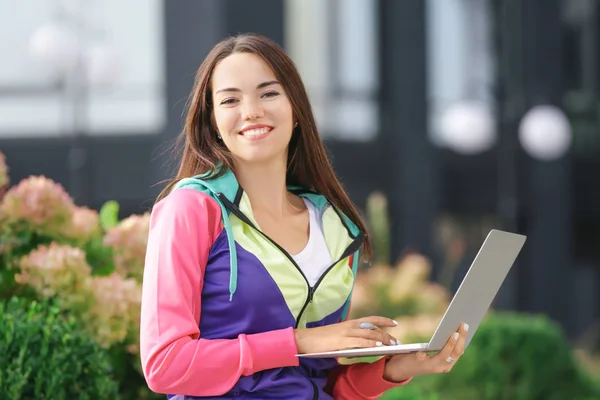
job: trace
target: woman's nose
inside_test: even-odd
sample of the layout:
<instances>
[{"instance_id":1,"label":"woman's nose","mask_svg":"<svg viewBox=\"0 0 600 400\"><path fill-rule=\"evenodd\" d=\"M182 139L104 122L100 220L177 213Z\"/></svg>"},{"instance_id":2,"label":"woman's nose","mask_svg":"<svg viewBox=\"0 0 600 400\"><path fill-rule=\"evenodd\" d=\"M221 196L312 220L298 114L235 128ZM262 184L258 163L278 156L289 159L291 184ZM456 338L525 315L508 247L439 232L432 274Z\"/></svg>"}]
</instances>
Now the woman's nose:
<instances>
[{"instance_id":1,"label":"woman's nose","mask_svg":"<svg viewBox=\"0 0 600 400\"><path fill-rule=\"evenodd\" d=\"M245 120L252 120L260 118L264 116L264 111L258 101L252 100L246 100L243 105L242 118Z\"/></svg>"}]
</instances>

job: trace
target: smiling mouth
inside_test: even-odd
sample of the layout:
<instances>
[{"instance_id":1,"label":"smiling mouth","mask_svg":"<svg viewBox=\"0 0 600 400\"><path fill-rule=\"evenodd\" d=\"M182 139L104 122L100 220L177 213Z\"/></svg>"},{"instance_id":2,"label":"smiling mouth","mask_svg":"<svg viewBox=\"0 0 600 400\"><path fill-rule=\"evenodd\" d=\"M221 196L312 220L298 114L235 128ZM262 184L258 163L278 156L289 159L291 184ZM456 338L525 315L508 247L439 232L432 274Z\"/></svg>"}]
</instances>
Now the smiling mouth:
<instances>
[{"instance_id":1,"label":"smiling mouth","mask_svg":"<svg viewBox=\"0 0 600 400\"><path fill-rule=\"evenodd\" d=\"M260 127L262 128L250 129L240 132L241 135L248 139L253 140L257 140L265 137L274 129L271 127Z\"/></svg>"}]
</instances>

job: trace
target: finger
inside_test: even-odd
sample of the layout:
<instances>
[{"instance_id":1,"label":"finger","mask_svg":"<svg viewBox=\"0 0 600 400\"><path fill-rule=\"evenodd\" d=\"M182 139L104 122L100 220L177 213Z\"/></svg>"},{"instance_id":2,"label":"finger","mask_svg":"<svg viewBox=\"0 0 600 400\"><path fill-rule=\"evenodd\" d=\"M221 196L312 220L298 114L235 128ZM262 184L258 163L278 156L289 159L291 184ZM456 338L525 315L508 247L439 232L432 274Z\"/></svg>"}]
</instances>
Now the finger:
<instances>
[{"instance_id":1,"label":"finger","mask_svg":"<svg viewBox=\"0 0 600 400\"><path fill-rule=\"evenodd\" d=\"M400 344L400 343L401 342L388 332L380 328L376 328L378 329L372 330L378 334L379 334L381 342L386 345L392 345L392 346Z\"/></svg>"},{"instance_id":2,"label":"finger","mask_svg":"<svg viewBox=\"0 0 600 400\"><path fill-rule=\"evenodd\" d=\"M383 343L379 340L369 339L371 338L353 337L346 337L343 342L345 347L349 349L356 348L382 347Z\"/></svg>"},{"instance_id":3,"label":"finger","mask_svg":"<svg viewBox=\"0 0 600 400\"><path fill-rule=\"evenodd\" d=\"M454 348L453 349L450 355L450 358L445 361L452 363L456 362L464 352L464 347L469 327L468 324L463 324L459 330L459 337Z\"/></svg>"},{"instance_id":4,"label":"finger","mask_svg":"<svg viewBox=\"0 0 600 400\"><path fill-rule=\"evenodd\" d=\"M383 337L382 342L391 345L398 345L402 343L392 335L384 331L383 332L384 339ZM359 328L364 329L372 330L376 330L380 328L369 322L363 321L359 323Z\"/></svg>"},{"instance_id":5,"label":"finger","mask_svg":"<svg viewBox=\"0 0 600 400\"><path fill-rule=\"evenodd\" d=\"M364 321L359 323L359 328L364 329L370 329L370 330L378 328L377 327L377 326L369 322Z\"/></svg>"},{"instance_id":6,"label":"finger","mask_svg":"<svg viewBox=\"0 0 600 400\"><path fill-rule=\"evenodd\" d=\"M382 327L394 327L398 325L398 322L392 319L386 317L378 316L370 316L368 317L362 318L358 321L361 322L368 322L377 326Z\"/></svg>"},{"instance_id":7,"label":"finger","mask_svg":"<svg viewBox=\"0 0 600 400\"><path fill-rule=\"evenodd\" d=\"M440 366L442 372L448 372L463 353L466 334L468 330L468 325L462 323L457 332L454 332L442 350L437 354L432 357L435 363Z\"/></svg>"},{"instance_id":8,"label":"finger","mask_svg":"<svg viewBox=\"0 0 600 400\"><path fill-rule=\"evenodd\" d=\"M457 342L460 336L459 330L452 333L450 337L442 349L436 354L431 357L437 361L441 360L445 362L445 360L449 357Z\"/></svg>"},{"instance_id":9,"label":"finger","mask_svg":"<svg viewBox=\"0 0 600 400\"><path fill-rule=\"evenodd\" d=\"M355 329L349 332L349 336L365 338L373 340L380 342L385 345L393 345L400 344L399 340L398 340L387 332L379 328L373 329Z\"/></svg>"}]
</instances>

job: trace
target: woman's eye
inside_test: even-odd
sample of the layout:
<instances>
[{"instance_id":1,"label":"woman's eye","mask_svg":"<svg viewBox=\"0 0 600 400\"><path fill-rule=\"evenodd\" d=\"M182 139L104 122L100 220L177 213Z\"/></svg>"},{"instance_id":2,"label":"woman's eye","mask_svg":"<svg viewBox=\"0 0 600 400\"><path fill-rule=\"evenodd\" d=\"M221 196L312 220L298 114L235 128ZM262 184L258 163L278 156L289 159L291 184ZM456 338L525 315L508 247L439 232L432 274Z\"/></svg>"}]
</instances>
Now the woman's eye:
<instances>
[{"instance_id":1,"label":"woman's eye","mask_svg":"<svg viewBox=\"0 0 600 400\"><path fill-rule=\"evenodd\" d=\"M231 104L232 104L237 100L232 98L231 98L223 100L220 104L222 105Z\"/></svg>"},{"instance_id":2,"label":"woman's eye","mask_svg":"<svg viewBox=\"0 0 600 400\"><path fill-rule=\"evenodd\" d=\"M263 93L263 97L274 97L279 95L279 93L274 91L270 91L272 92L268 92L264 94Z\"/></svg>"}]
</instances>

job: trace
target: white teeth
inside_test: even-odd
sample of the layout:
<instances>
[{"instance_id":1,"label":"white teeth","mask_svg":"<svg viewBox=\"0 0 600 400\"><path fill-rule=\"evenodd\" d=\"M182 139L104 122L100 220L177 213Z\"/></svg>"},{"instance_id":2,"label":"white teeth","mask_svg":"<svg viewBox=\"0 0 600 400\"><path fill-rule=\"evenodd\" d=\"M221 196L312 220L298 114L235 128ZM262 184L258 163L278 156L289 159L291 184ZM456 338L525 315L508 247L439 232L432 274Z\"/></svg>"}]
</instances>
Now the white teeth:
<instances>
[{"instance_id":1,"label":"white teeth","mask_svg":"<svg viewBox=\"0 0 600 400\"><path fill-rule=\"evenodd\" d=\"M263 127L263 128L248 130L244 131L243 134L245 136L256 136L266 134L268 131L269 133L270 128L266 127Z\"/></svg>"}]
</instances>

